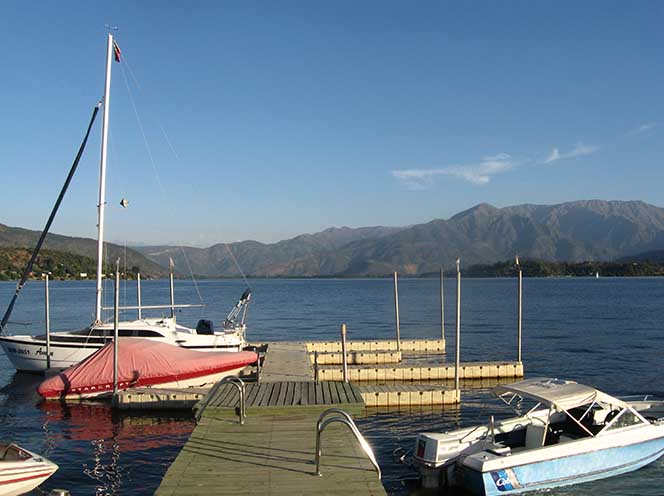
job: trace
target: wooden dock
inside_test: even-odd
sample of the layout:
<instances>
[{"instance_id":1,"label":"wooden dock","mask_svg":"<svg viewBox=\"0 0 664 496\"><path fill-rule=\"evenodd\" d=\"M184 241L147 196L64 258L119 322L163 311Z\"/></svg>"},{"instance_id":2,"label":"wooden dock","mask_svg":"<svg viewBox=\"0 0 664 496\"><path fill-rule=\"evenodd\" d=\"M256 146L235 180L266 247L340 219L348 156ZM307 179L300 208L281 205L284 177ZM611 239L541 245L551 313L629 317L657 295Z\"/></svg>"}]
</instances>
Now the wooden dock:
<instances>
[{"instance_id":1,"label":"wooden dock","mask_svg":"<svg viewBox=\"0 0 664 496\"><path fill-rule=\"evenodd\" d=\"M248 411L253 408L316 407L320 410L322 408L340 407L345 409L350 413L359 413L364 409L362 393L359 387L351 383L337 382L322 382L317 384L312 381L298 382L278 382L267 381L259 383L247 383L245 392L246 396L245 404ZM234 408L238 406L238 392L236 387L230 384L223 384L205 399L207 413L216 408Z\"/></svg>"},{"instance_id":2,"label":"wooden dock","mask_svg":"<svg viewBox=\"0 0 664 496\"><path fill-rule=\"evenodd\" d=\"M272 495L313 494L345 495L350 492L360 495L386 495L385 491L372 465L349 430L338 423L331 424L322 435L321 477L316 475L315 458L316 424L321 412L332 407L339 407L351 414L361 412L364 408L360 391L355 385L343 383L279 382L267 381L257 384L247 384L246 393L247 416L244 425L240 425L235 409L238 404L237 388L229 384L222 384L208 399L199 424L167 473L156 493L161 496L182 495L192 496L213 494L230 495L268 494Z\"/></svg>"},{"instance_id":3,"label":"wooden dock","mask_svg":"<svg viewBox=\"0 0 664 496\"><path fill-rule=\"evenodd\" d=\"M452 381L455 376L455 367L451 364L439 366L401 366L385 363L368 366L350 365L348 369L348 380L356 384L379 383L393 383L388 391L369 390L363 386L362 398L368 406L416 407L429 405L458 403L461 397L449 384L427 385L411 384L432 381ZM307 388L314 387L314 368L311 362L310 343L277 342L268 344L260 379L260 383L290 383L291 388L302 388L305 383L312 383ZM204 395L207 391L185 389L181 390L150 388L135 388L120 392L114 400L114 406L123 409L191 409ZM461 381L489 379L502 380L523 377L523 364L518 362L467 362L461 364L459 372ZM330 382L343 382L343 372L340 366L324 366L318 365L318 380L321 385ZM300 392L293 390L282 394L306 394L304 401L309 402L310 390ZM260 400L268 401L264 396L272 397L272 391L261 390ZM247 384L247 398L254 398L252 383ZM363 347L371 347L381 342L363 342ZM421 347L427 347L433 341L427 341ZM329 352L340 357L341 353ZM383 352L387 354L395 354L399 352Z\"/></svg>"},{"instance_id":4,"label":"wooden dock","mask_svg":"<svg viewBox=\"0 0 664 496\"><path fill-rule=\"evenodd\" d=\"M308 356L307 349L303 343L285 342L268 343L267 352L261 373L261 382L304 381L313 381L313 368Z\"/></svg>"},{"instance_id":5,"label":"wooden dock","mask_svg":"<svg viewBox=\"0 0 664 496\"><path fill-rule=\"evenodd\" d=\"M320 382L314 382L314 372L310 358L311 343L269 343L258 383L247 382L245 388L246 417L242 426L239 420L239 392L233 384L221 384L210 391L195 407L200 415L200 421L189 440L167 472L156 494L163 496L179 495L192 496L213 494L244 495L254 494L287 495L297 494L386 495L385 491L370 461L349 429L338 422L331 423L322 435L321 477L316 475L315 457L316 425L321 413L330 408L339 408L351 415L360 414L367 407L426 407L460 402L460 391L443 385L408 382L383 384L354 383L367 380L404 381L448 380L454 377L454 367L396 367L388 365L364 368L356 366L349 368L351 383L341 382L341 367L318 368ZM522 363L500 362L492 363L463 364L460 370L462 379L516 377L523 374ZM323 353L339 354L331 346L325 345ZM379 353L374 348L365 353Z\"/></svg>"},{"instance_id":6,"label":"wooden dock","mask_svg":"<svg viewBox=\"0 0 664 496\"><path fill-rule=\"evenodd\" d=\"M331 424L322 435L321 476L315 476L315 433L319 410L291 406L279 412L274 409L259 410L249 409L245 425L240 425L232 414L215 409L205 414L165 476L155 494L161 496L253 495L258 494L281 495L308 494L369 495L385 496L386 493L371 464L347 428L339 424Z\"/></svg>"}]
</instances>

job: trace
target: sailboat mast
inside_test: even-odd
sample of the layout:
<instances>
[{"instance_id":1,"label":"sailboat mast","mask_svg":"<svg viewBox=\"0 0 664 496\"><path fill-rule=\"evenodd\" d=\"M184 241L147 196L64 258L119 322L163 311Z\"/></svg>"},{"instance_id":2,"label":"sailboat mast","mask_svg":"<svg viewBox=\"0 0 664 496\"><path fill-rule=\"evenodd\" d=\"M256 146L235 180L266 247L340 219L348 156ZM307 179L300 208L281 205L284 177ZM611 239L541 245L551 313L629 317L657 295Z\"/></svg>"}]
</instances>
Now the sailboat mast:
<instances>
[{"instance_id":1,"label":"sailboat mast","mask_svg":"<svg viewBox=\"0 0 664 496\"><path fill-rule=\"evenodd\" d=\"M111 74L113 51L113 36L108 32L105 82L105 88L103 102L102 136L101 143L101 150L98 205L98 226L97 249L96 299L95 322L101 322L102 318L102 294L103 260L104 224L105 202L107 152L108 136Z\"/></svg>"}]
</instances>

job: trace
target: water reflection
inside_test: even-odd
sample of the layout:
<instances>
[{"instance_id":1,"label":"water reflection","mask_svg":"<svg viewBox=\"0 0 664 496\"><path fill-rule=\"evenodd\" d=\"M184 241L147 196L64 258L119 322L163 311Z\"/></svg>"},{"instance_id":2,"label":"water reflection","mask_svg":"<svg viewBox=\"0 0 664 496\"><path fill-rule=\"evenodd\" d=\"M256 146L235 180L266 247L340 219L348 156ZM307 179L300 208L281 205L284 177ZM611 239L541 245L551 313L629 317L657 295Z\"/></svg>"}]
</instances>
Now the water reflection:
<instances>
[{"instance_id":1,"label":"water reflection","mask_svg":"<svg viewBox=\"0 0 664 496\"><path fill-rule=\"evenodd\" d=\"M9 373L4 355L0 360L0 378L4 384L0 389L0 431L4 440L11 440L47 457L61 467L34 495L38 495L57 487L68 489L73 494L113 495L118 494L151 494L156 490L163 475L193 430L194 423L190 413L168 412L133 413L113 411L108 403L98 402L73 403L43 402L36 392L36 387L44 379L37 375Z\"/></svg>"},{"instance_id":2,"label":"water reflection","mask_svg":"<svg viewBox=\"0 0 664 496\"><path fill-rule=\"evenodd\" d=\"M98 495L111 495L123 493L122 488L136 489L147 486L155 489L164 470L147 461L146 453L155 453L157 459L164 458L165 453L171 453L169 460L173 459L194 428L192 415L172 413L164 415L127 413L111 409L109 404L100 402L71 403L43 401L37 404L37 408L42 414L46 442L52 446L53 460L58 463L57 455L62 456L63 450L74 451L75 458L80 461L81 478L76 487L78 491L82 490L81 483ZM151 482L149 475L151 465L155 473ZM140 480L132 476L140 468ZM144 479L146 469L148 477Z\"/></svg>"}]
</instances>

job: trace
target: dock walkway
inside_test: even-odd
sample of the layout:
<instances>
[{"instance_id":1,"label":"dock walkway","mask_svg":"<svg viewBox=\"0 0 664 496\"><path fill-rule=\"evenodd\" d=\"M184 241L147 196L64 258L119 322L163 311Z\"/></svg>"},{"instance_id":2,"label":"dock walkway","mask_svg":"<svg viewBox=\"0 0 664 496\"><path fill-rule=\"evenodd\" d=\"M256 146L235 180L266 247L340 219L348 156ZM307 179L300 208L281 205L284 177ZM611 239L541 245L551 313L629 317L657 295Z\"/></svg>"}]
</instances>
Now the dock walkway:
<instances>
[{"instance_id":1,"label":"dock walkway","mask_svg":"<svg viewBox=\"0 0 664 496\"><path fill-rule=\"evenodd\" d=\"M236 495L262 494L273 495L314 494L331 495L387 495L372 464L349 429L339 422L330 423L322 435L321 476L317 476L315 463L316 425L321 413L330 408L339 408L351 415L359 414L368 406L422 406L460 402L460 392L440 385L406 384L363 384L344 383L335 377L341 373L339 368L318 368L320 382L314 382L314 372L306 343L269 343L259 382L246 384L246 418L243 426L238 419L239 392L232 384L217 384L197 406L201 421L164 477L156 493L161 496ZM408 380L447 379L450 371L439 371L434 367L379 367L350 368L349 372L357 374L356 380L385 380ZM485 363L468 365L462 376L469 378L516 376L523 373L521 363ZM376 370L374 378L361 371Z\"/></svg>"},{"instance_id":2,"label":"dock walkway","mask_svg":"<svg viewBox=\"0 0 664 496\"><path fill-rule=\"evenodd\" d=\"M249 408L245 425L240 425L230 410L213 409L207 410L185 446L169 469L156 493L159 496L253 495L257 494L276 495L316 494L321 495L369 495L386 496L385 491L370 462L346 427L338 423L331 424L322 435L321 477L315 475L315 443L316 421L321 410L307 408L292 407L280 409Z\"/></svg>"},{"instance_id":3,"label":"dock walkway","mask_svg":"<svg viewBox=\"0 0 664 496\"><path fill-rule=\"evenodd\" d=\"M311 364L305 343L289 342L275 342L268 344L268 352L265 359L261 373L261 382L302 381L313 381L313 368Z\"/></svg>"},{"instance_id":4,"label":"dock walkway","mask_svg":"<svg viewBox=\"0 0 664 496\"><path fill-rule=\"evenodd\" d=\"M312 494L339 495L355 494L385 496L385 491L371 463L348 428L340 423L331 423L322 434L321 476L316 476L315 453L317 420L322 412L330 408L340 408L352 415L361 413L365 406L359 389L355 384L328 381L315 384L307 349L303 343L270 343L260 377L260 383L246 383L246 415L244 426L240 424L237 410L239 393L233 384L221 384L212 390L199 405L205 404L199 423L185 446L167 472L156 493L160 496L237 495L261 494L274 495Z\"/></svg>"}]
</instances>

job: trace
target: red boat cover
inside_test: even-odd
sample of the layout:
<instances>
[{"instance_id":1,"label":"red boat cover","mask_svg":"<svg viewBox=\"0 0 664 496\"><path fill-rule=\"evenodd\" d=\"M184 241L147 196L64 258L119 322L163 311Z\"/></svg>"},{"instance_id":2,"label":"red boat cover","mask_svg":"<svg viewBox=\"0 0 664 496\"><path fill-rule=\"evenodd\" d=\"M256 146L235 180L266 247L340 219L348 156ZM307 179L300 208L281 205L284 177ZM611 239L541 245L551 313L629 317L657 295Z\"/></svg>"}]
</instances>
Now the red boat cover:
<instances>
[{"instance_id":1,"label":"red boat cover","mask_svg":"<svg viewBox=\"0 0 664 496\"><path fill-rule=\"evenodd\" d=\"M199 377L240 368L255 363L258 355L253 352L206 352L190 350L177 346L139 338L119 339L118 364L118 387L122 388L147 386ZM45 398L64 397L71 394L90 394L113 391L113 342L110 342L81 362L42 382L38 388L38 393Z\"/></svg>"}]
</instances>

